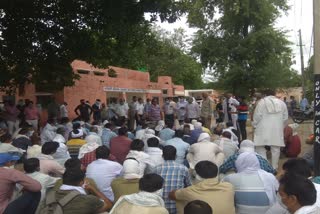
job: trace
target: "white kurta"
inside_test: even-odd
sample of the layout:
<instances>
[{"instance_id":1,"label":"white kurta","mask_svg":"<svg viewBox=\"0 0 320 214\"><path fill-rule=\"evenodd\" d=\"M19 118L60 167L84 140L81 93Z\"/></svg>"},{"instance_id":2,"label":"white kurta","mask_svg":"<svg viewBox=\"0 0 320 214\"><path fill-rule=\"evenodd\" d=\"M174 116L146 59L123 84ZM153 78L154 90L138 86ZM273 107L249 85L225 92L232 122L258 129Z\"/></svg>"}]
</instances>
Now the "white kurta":
<instances>
[{"instance_id":1,"label":"white kurta","mask_svg":"<svg viewBox=\"0 0 320 214\"><path fill-rule=\"evenodd\" d=\"M273 146L279 146L284 147L284 141L283 132L284 126L288 118L288 113L286 105L283 101L273 96L267 96L259 101L255 109L253 117L253 127L255 128L254 133L254 140L255 146L266 146L264 145Z\"/></svg>"}]
</instances>

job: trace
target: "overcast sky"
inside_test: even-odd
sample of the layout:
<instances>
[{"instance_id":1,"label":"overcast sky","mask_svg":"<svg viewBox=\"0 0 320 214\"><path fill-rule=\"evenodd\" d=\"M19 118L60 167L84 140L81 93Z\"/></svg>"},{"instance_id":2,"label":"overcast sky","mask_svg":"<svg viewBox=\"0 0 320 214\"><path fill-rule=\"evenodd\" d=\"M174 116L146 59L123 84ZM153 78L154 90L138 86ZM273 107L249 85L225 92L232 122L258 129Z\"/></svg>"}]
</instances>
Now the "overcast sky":
<instances>
[{"instance_id":1,"label":"overcast sky","mask_svg":"<svg viewBox=\"0 0 320 214\"><path fill-rule=\"evenodd\" d=\"M309 51L312 44L311 40L313 24L313 0L288 0L288 3L291 7L287 15L283 14L282 17L277 20L276 27L289 31L287 35L289 40L293 43L291 47L292 47L295 62L297 63L292 66L300 73L301 68L300 57L300 53L298 45L299 43L298 30L301 29L302 31L302 36L304 56L305 67L307 66L309 57L312 56L313 50ZM195 29L189 28L186 22L186 18L182 17L179 21L171 24L167 23L158 23L161 27L166 29L172 31L176 28L180 27L185 29L190 36L197 30Z\"/></svg>"}]
</instances>

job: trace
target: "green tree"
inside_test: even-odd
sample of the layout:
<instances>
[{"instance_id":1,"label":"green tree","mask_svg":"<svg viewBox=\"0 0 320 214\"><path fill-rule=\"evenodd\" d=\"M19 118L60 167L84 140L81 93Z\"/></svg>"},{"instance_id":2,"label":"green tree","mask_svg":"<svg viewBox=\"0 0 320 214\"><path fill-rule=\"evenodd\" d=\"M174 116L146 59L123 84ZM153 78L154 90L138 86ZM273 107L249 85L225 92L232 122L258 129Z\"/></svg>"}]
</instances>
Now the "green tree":
<instances>
[{"instance_id":1,"label":"green tree","mask_svg":"<svg viewBox=\"0 0 320 214\"><path fill-rule=\"evenodd\" d=\"M188 20L191 26L195 26L200 28L193 42L192 53L200 59L203 66L210 68L210 73L214 75L222 88L240 94L252 92L256 89L283 87L297 85L298 74L290 68L292 63L291 59L292 55L289 42L286 38L284 31L275 29L274 24L275 20L280 16L281 12L285 12L288 8L286 0L218 0L214 1L206 0L191 0L192 5L189 13Z\"/></svg>"},{"instance_id":2,"label":"green tree","mask_svg":"<svg viewBox=\"0 0 320 214\"><path fill-rule=\"evenodd\" d=\"M29 1L17 0L1 1L0 6L0 66L1 72L0 85L2 89L14 91L17 86L22 86L26 83L44 84L47 89L58 90L64 87L73 85L78 76L73 73L69 63L76 59L85 60L98 66L116 65L123 66L132 64L130 59L137 47L144 43L150 31L149 26L158 15L162 21L174 22L183 12L184 3L171 0L71 0L35 0ZM145 20L144 15L147 12L151 14L151 21Z\"/></svg>"}]
</instances>

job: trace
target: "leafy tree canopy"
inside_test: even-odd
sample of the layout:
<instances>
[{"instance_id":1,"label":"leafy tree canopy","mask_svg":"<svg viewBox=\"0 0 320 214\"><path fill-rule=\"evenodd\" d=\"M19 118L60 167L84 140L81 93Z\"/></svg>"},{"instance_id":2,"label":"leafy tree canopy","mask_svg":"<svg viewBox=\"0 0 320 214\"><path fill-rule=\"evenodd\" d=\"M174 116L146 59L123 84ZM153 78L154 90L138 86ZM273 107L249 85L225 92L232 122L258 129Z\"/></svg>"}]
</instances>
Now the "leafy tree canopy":
<instances>
[{"instance_id":1,"label":"leafy tree canopy","mask_svg":"<svg viewBox=\"0 0 320 214\"><path fill-rule=\"evenodd\" d=\"M89 0L35 0L31 1L19 0L9 0L0 2L0 67L1 71L0 86L6 89L11 89L29 82L46 84L51 90L58 90L64 87L73 85L75 79L79 77L72 72L70 64L74 59L82 59L99 66L105 66L110 64L123 66L130 65L130 55L134 49L144 43L148 37L150 23L158 16L164 21L174 22L183 12L185 3L172 0ZM144 15L147 12L151 14L151 20L145 20Z\"/></svg>"},{"instance_id":2,"label":"leafy tree canopy","mask_svg":"<svg viewBox=\"0 0 320 214\"><path fill-rule=\"evenodd\" d=\"M284 87L296 85L299 81L299 76L290 67L292 63L291 57L292 55L289 42L286 38L284 31L275 29L273 25L282 12L285 12L288 8L286 0L217 0L213 1L207 0L192 0L188 20L191 26L195 26L200 28L193 43L192 53L200 59L204 67L209 67L212 73L218 81L220 87L241 94L247 93L256 89Z\"/></svg>"}]
</instances>

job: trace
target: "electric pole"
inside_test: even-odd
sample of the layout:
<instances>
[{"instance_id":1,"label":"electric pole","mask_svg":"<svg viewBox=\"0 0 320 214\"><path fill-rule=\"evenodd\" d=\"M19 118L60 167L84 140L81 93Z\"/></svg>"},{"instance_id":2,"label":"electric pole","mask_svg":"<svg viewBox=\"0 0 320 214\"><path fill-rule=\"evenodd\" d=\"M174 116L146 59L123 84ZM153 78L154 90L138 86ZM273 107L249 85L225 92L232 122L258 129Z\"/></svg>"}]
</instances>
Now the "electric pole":
<instances>
[{"instance_id":1,"label":"electric pole","mask_svg":"<svg viewBox=\"0 0 320 214\"><path fill-rule=\"evenodd\" d=\"M315 137L314 148L314 168L315 176L319 176L320 174L320 0L313 0L313 10L314 32L314 133Z\"/></svg>"},{"instance_id":2,"label":"electric pole","mask_svg":"<svg viewBox=\"0 0 320 214\"><path fill-rule=\"evenodd\" d=\"M302 45L303 47L302 40L301 29L297 32L299 32L299 45L300 49L301 65L301 70L302 82L303 96L302 98L306 95L305 82L304 65L304 61L303 50Z\"/></svg>"}]
</instances>

